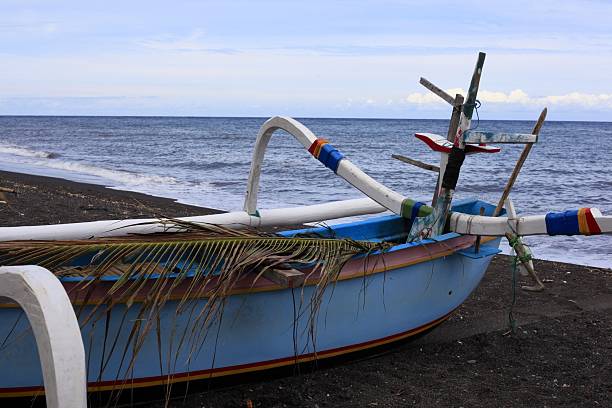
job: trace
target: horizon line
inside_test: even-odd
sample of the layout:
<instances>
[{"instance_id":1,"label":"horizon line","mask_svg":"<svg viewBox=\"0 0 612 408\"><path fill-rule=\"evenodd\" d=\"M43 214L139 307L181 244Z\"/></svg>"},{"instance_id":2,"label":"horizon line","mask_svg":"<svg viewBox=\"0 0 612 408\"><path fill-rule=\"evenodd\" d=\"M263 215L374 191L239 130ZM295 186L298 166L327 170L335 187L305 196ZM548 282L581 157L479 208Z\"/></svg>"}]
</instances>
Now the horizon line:
<instances>
[{"instance_id":1,"label":"horizon line","mask_svg":"<svg viewBox=\"0 0 612 408\"><path fill-rule=\"evenodd\" d=\"M0 118L7 117L47 117L80 118L163 118L208 119L268 119L277 116L287 116L289 115L257 116L243 116L239 115L235 116L205 116L183 115L97 115L93 114L89 115L64 115L42 114L0 114ZM349 120L434 120L447 121L451 119L437 118L425 118L371 117L333 117L295 116L288 116L296 119L326 119ZM612 121L606 120L547 120L547 122L580 122L603 123L612 123ZM480 121L511 121L522 122L537 121L530 119L480 119Z\"/></svg>"}]
</instances>

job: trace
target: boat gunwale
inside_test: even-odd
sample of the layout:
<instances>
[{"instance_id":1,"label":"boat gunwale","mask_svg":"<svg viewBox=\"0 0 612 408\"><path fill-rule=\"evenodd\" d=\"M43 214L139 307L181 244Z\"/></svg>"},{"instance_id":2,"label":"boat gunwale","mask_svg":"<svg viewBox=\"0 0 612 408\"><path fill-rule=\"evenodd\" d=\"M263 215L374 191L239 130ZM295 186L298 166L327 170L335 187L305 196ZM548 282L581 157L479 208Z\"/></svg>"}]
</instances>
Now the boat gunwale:
<instances>
[{"instance_id":1,"label":"boat gunwale","mask_svg":"<svg viewBox=\"0 0 612 408\"><path fill-rule=\"evenodd\" d=\"M476 236L449 232L438 236L415 242L397 244L384 250L375 250L368 254L359 254L348 260L334 281L336 283L341 281L366 277L380 273L388 272L452 255L457 252L472 247L476 241ZM312 271L304 268L306 279L302 285L292 288L275 282L263 276L254 281L254 275L246 275L238 280L237 284L223 296L242 295L296 289L317 285L320 280L319 274L308 274ZM85 290L79 291L85 279L70 277L59 278L74 306L98 305L100 300L104 298L116 281L116 277L102 278L96 282L93 292ZM185 297L185 293L190 284L191 276L186 276L181 283L172 289L175 293L169 294L167 301L176 301L206 299L217 284L217 279L213 278L207 283L205 288ZM119 304L132 303L143 303L147 299L145 286L138 296L132 297L120 292L113 296L113 301ZM384 215L364 220L334 225L332 229L342 226L371 224L402 218L395 215ZM492 207L491 204L475 199L459 200L458 206L481 204ZM282 231L285 236L295 235L303 231L316 230L316 228ZM0 309L20 307L13 302L0 302ZM481 236L481 245L499 238L491 236ZM160 277L153 276L148 279L147 286L154 284ZM411 258L410 255L418 251L422 251L422 255ZM172 275L165 279L176 279Z\"/></svg>"},{"instance_id":2,"label":"boat gunwale","mask_svg":"<svg viewBox=\"0 0 612 408\"><path fill-rule=\"evenodd\" d=\"M426 243L420 242L416 245L400 244L395 251L382 252L353 258L346 263L334 281L338 282L353 279L363 278L380 273L391 272L406 267L430 261L452 255L458 251L472 247L476 240L475 236L452 234L445 234L447 239L439 240L430 240ZM99 281L92 293L86 290L78 291L81 281L76 281L62 282L74 306L97 305L114 283L114 281ZM253 283L253 275L246 275L238 281L236 286L229 291L225 296L239 295L286 290L292 289L272 281L262 276ZM167 298L168 301L176 301L185 300L184 294L190 284L189 277L173 289L174 293ZM206 299L217 283L214 277L207 284L211 290L204 289L186 298L190 300ZM305 270L307 277L303 284L293 289L300 289L308 286L317 286L320 277L316 274L308 275L309 270ZM146 287L140 293L144 293L130 300L134 303L141 303L146 301ZM115 297L118 304L126 303L128 297L119 292ZM19 308L18 304L10 303L0 303L0 308ZM496 237L482 237L482 244L496 239ZM152 285L157 279L151 279L146 285ZM422 252L417 256L413 256L416 251Z\"/></svg>"}]
</instances>

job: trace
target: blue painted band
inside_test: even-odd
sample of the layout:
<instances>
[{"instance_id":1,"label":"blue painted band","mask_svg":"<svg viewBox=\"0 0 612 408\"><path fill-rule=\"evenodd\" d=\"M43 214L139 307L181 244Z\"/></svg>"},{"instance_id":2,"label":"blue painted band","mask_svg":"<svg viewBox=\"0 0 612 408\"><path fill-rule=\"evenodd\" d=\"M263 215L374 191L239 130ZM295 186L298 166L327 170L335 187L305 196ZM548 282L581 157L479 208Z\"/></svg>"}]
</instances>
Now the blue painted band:
<instances>
[{"instance_id":1,"label":"blue painted band","mask_svg":"<svg viewBox=\"0 0 612 408\"><path fill-rule=\"evenodd\" d=\"M415 202L412 208L411 215L411 219L414 220L415 220L418 215L420 207L424 205L424 203L420 202Z\"/></svg>"},{"instance_id":2,"label":"blue painted band","mask_svg":"<svg viewBox=\"0 0 612 408\"><path fill-rule=\"evenodd\" d=\"M563 212L555 212L547 213L545 219L547 231L548 235L573 235L580 234L578 219L578 210L570 210Z\"/></svg>"},{"instance_id":3,"label":"blue painted band","mask_svg":"<svg viewBox=\"0 0 612 408\"><path fill-rule=\"evenodd\" d=\"M344 155L331 145L332 144L327 143L321 147L321 151L320 151L318 159L327 167L336 173L340 161L343 159Z\"/></svg>"}]
</instances>

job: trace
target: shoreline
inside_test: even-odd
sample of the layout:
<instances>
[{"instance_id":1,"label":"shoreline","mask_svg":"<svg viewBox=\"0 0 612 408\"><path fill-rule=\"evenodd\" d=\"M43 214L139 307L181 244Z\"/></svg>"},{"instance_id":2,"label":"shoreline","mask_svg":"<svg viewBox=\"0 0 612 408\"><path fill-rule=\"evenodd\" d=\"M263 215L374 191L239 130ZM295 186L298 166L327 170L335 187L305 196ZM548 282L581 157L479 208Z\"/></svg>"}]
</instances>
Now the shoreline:
<instances>
[{"instance_id":1,"label":"shoreline","mask_svg":"<svg viewBox=\"0 0 612 408\"><path fill-rule=\"evenodd\" d=\"M0 226L15 226L68 223L114 219L172 217L215 214L225 212L220 210L180 203L174 199L123 190L114 189L101 185L79 182L59 178L6 171L0 170L0 187L12 189L16 193L4 193L7 199L7 204L0 204Z\"/></svg>"},{"instance_id":2,"label":"shoreline","mask_svg":"<svg viewBox=\"0 0 612 408\"><path fill-rule=\"evenodd\" d=\"M413 341L395 344L373 356L360 358L302 371L296 370L293 375L264 374L245 383L226 388L213 387L171 400L169 407L199 407L248 406L248 400L255 406L355 406L359 407L416 405L421 406L578 406L603 404L612 399L612 350L609 346L612 327L612 270L553 261L534 260L535 268L547 286L544 292L524 292L519 285L532 283L519 275L517 291L512 290L511 256L496 255L479 286L445 323L430 333ZM171 217L217 213L222 211L178 203L171 199L56 178L0 171L0 186L15 190L5 194L9 204L0 204L0 226L12 226L90 221L97 220L164 216ZM508 335L508 313L512 309L517 329ZM148 401L151 407L164 407L164 402ZM513 292L517 297L513 307Z\"/></svg>"}]
</instances>

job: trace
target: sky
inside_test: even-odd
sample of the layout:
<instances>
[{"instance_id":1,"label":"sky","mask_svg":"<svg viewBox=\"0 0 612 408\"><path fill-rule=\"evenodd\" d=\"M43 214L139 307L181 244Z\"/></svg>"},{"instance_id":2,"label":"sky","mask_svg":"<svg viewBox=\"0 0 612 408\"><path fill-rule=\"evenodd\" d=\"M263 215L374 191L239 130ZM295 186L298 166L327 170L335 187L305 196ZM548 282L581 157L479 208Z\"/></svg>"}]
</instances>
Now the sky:
<instances>
[{"instance_id":1,"label":"sky","mask_svg":"<svg viewBox=\"0 0 612 408\"><path fill-rule=\"evenodd\" d=\"M466 91L479 50L487 53L479 94L481 119L536 119L543 106L549 107L549 119L612 121L612 1L519 0L507 1L288 1L54 1L0 0L0 115L149 115L172 116L256 116L408 118L449 118L449 106L418 84L421 75L452 94Z\"/></svg>"}]
</instances>

